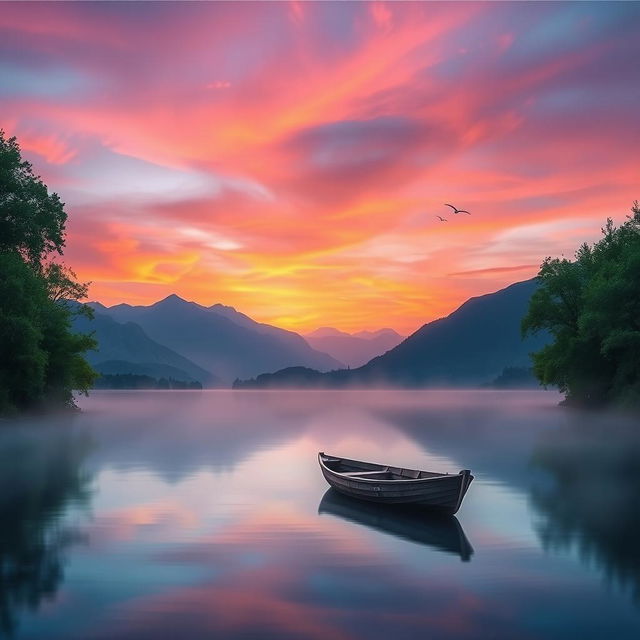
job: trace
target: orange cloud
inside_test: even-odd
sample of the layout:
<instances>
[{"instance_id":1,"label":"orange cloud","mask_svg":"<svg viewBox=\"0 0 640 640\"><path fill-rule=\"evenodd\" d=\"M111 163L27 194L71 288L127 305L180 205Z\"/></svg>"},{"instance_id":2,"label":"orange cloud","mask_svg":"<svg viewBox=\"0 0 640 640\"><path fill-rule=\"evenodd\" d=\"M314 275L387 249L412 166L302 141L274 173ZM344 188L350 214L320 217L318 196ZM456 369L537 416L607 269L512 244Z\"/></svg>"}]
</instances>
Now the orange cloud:
<instances>
[{"instance_id":1,"label":"orange cloud","mask_svg":"<svg viewBox=\"0 0 640 640\"><path fill-rule=\"evenodd\" d=\"M37 18L21 5L9 5L0 18L9 88L0 92L0 126L10 127L51 187L61 193L70 215L67 259L82 278L93 281L91 296L106 303L152 301L173 292L206 304L220 301L237 307L257 319L304 331L321 324L352 330L391 325L405 334L448 312L471 295L485 293L532 274L546 254L570 254L581 241L595 238L606 215L620 220L638 194L637 150L640 137L632 88L638 85L638 40L628 26L638 10L631 5L615 13L602 6L536 6L519 13L516 6L457 3L294 3L167 5L157 12L79 5L44 5ZM452 215L443 203L452 202L473 212L471 216ZM561 37L551 26L560 18L567 27Z\"/></svg>"}]
</instances>

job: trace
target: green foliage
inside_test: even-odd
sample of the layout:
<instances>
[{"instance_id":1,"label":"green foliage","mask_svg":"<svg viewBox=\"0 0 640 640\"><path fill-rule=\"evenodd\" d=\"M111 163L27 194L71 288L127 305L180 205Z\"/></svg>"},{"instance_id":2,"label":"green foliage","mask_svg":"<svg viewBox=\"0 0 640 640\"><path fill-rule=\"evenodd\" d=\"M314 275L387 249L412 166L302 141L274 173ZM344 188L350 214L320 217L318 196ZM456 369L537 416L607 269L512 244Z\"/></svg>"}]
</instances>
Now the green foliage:
<instances>
[{"instance_id":1,"label":"green foliage","mask_svg":"<svg viewBox=\"0 0 640 640\"><path fill-rule=\"evenodd\" d=\"M88 284L78 282L76 274L70 269L62 264L54 262L50 262L43 267L43 272L47 285L48 296L52 300L66 305L69 301L76 300L80 300L87 297L88 291ZM84 307L85 312L91 314L91 307Z\"/></svg>"},{"instance_id":2,"label":"green foliage","mask_svg":"<svg viewBox=\"0 0 640 640\"><path fill-rule=\"evenodd\" d=\"M86 394L91 387L97 375L82 356L85 351L96 348L97 343L91 336L82 334L75 334L71 332L71 311L65 306L50 300L49 304L44 307L42 316L43 332L42 348L48 355L48 363L45 379L46 399L54 404L69 406L73 405L72 388Z\"/></svg>"},{"instance_id":3,"label":"green foliage","mask_svg":"<svg viewBox=\"0 0 640 640\"><path fill-rule=\"evenodd\" d=\"M0 361L0 410L23 409L46 404L73 406L72 388L86 393L92 385L96 375L82 356L87 349L95 348L95 341L90 336L70 333L71 309L49 298L47 281L22 259L18 253L0 253Z\"/></svg>"},{"instance_id":4,"label":"green foliage","mask_svg":"<svg viewBox=\"0 0 640 640\"><path fill-rule=\"evenodd\" d=\"M547 329L555 340L533 356L534 372L542 384L557 386L571 403L593 405L613 403L640 405L640 206L635 202L628 220L617 229L610 219L602 230L603 238L592 246L585 244L578 250L574 261L546 258L538 275L541 287L533 294L528 312L522 323L523 335Z\"/></svg>"},{"instance_id":5,"label":"green foliage","mask_svg":"<svg viewBox=\"0 0 640 640\"><path fill-rule=\"evenodd\" d=\"M40 310L46 303L46 296L41 280L17 253L5 253L0 256L0 407L26 407L36 402L43 397L47 355L40 346L43 339Z\"/></svg>"},{"instance_id":6,"label":"green foliage","mask_svg":"<svg viewBox=\"0 0 640 640\"><path fill-rule=\"evenodd\" d=\"M19 146L15 137L5 138L4 131L0 130L0 252L17 251L31 264L39 266L44 256L53 252L62 253L64 242L66 215L63 204L57 194L49 194L46 186L38 176L34 175L31 164L22 159Z\"/></svg>"},{"instance_id":7,"label":"green foliage","mask_svg":"<svg viewBox=\"0 0 640 640\"><path fill-rule=\"evenodd\" d=\"M62 204L56 194L50 195L40 178L34 175L29 164L21 159L20 150L14 137L7 141L0 130L0 412L25 409L44 405L73 406L72 388L85 393L92 385L96 375L82 356L85 351L96 347L93 337L71 333L71 318L74 313L90 314L91 310L83 305L70 305L68 301L76 301L86 296L88 285L77 282L75 274L65 266L49 260L50 253L61 253L64 246L64 226L66 219Z\"/></svg>"}]
</instances>

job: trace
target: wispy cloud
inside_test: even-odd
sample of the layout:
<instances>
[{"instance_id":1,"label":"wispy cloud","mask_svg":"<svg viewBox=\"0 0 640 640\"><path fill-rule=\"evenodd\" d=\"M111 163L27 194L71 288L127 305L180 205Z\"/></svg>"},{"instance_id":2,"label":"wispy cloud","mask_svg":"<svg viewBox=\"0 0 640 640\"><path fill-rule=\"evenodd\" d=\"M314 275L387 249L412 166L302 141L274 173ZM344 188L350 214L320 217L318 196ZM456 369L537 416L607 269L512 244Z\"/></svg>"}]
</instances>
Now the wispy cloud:
<instances>
[{"instance_id":1,"label":"wispy cloud","mask_svg":"<svg viewBox=\"0 0 640 640\"><path fill-rule=\"evenodd\" d=\"M82 3L6 4L0 14L0 126L19 137L27 157L67 203L70 215L67 259L83 278L93 281L91 296L106 301L150 301L173 291L205 303L223 301L259 318L304 330L320 322L351 330L391 324L405 334L468 298L535 273L535 265L550 252L570 254L609 214L621 220L638 193L640 46L634 28L640 13L638 4L576 3L290 3ZM434 215L447 215L443 203L452 201L473 213L441 225Z\"/></svg>"}]
</instances>

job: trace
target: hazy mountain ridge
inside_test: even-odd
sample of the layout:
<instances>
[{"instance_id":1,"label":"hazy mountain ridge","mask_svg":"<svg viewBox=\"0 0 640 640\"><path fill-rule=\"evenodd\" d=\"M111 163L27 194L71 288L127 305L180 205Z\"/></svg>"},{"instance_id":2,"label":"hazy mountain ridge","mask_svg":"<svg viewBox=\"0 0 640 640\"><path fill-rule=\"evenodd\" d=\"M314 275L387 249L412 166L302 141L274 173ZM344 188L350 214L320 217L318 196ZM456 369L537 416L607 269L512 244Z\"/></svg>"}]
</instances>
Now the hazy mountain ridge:
<instances>
[{"instance_id":1,"label":"hazy mountain ridge","mask_svg":"<svg viewBox=\"0 0 640 640\"><path fill-rule=\"evenodd\" d=\"M81 333L93 333L98 343L98 349L87 353L87 360L98 372L107 374L128 373L144 374L156 377L171 377L177 380L197 381L206 386L214 386L220 383L215 375L167 347L151 339L138 324L130 322L121 323L101 311L105 308L99 304L89 304L94 310L94 320L81 316L74 316L73 329Z\"/></svg>"},{"instance_id":2,"label":"hazy mountain ridge","mask_svg":"<svg viewBox=\"0 0 640 640\"><path fill-rule=\"evenodd\" d=\"M299 380L300 386L333 387L401 386L406 387L437 386L479 386L495 379L508 367L530 367L530 353L539 349L549 341L549 336L545 333L522 339L520 329L521 320L526 313L531 296L537 287L536 279L512 284L499 291L470 299L446 317L426 324L394 348L358 369L328 373L320 377L313 376L306 372ZM236 386L241 387L279 386L279 380L286 386L294 386L295 371L285 370L274 373L268 378L247 381Z\"/></svg>"},{"instance_id":3,"label":"hazy mountain ridge","mask_svg":"<svg viewBox=\"0 0 640 640\"><path fill-rule=\"evenodd\" d=\"M271 388L326 388L329 374L324 374L316 370L305 367L289 367L273 373L264 373L259 375L254 379L242 381L236 380L232 388L236 389ZM340 370L346 373L347 370Z\"/></svg>"},{"instance_id":4,"label":"hazy mountain ridge","mask_svg":"<svg viewBox=\"0 0 640 640\"><path fill-rule=\"evenodd\" d=\"M119 322L133 321L141 326L151 338L185 357L204 369L213 371L228 383L238 377L248 377L290 366L306 366L325 371L342 367L343 363L326 354L315 350L298 334L254 321L231 307L220 305L205 307L193 302L188 302L174 294L154 304L147 306L136 306L121 304L102 309Z\"/></svg>"},{"instance_id":5,"label":"hazy mountain ridge","mask_svg":"<svg viewBox=\"0 0 640 640\"><path fill-rule=\"evenodd\" d=\"M116 360L107 360L99 362L94 368L104 375L126 375L148 376L154 378L162 378L188 382L200 382L204 385L206 383L211 386L206 379L204 383L178 368L168 365L157 363L136 363L128 361Z\"/></svg>"},{"instance_id":6,"label":"hazy mountain ridge","mask_svg":"<svg viewBox=\"0 0 640 640\"><path fill-rule=\"evenodd\" d=\"M402 341L406 336L402 336L393 329L389 328L384 328L374 331L365 330L350 334L355 337L369 340L376 339L382 336L392 336Z\"/></svg>"},{"instance_id":7,"label":"hazy mountain ridge","mask_svg":"<svg viewBox=\"0 0 640 640\"><path fill-rule=\"evenodd\" d=\"M389 379L404 384L481 384L500 375L505 367L531 367L529 354L540 348L550 340L546 334L529 337L523 340L521 334L521 321L527 311L530 299L537 286L537 280L532 280L516 283L496 292L471 298L448 316L426 324L390 352L373 360L359 371L365 379Z\"/></svg>"},{"instance_id":8,"label":"hazy mountain ridge","mask_svg":"<svg viewBox=\"0 0 640 640\"><path fill-rule=\"evenodd\" d=\"M320 327L315 330L305 335L305 339L314 338L328 337L333 336L350 336L351 334L339 330L332 327Z\"/></svg>"},{"instance_id":9,"label":"hazy mountain ridge","mask_svg":"<svg viewBox=\"0 0 640 640\"><path fill-rule=\"evenodd\" d=\"M387 328L374 331L362 331L354 334L350 334L330 327L322 327L304 336L307 341L313 348L327 353L351 367L356 368L368 363L371 359L384 353L398 345L404 338L392 329Z\"/></svg>"}]
</instances>

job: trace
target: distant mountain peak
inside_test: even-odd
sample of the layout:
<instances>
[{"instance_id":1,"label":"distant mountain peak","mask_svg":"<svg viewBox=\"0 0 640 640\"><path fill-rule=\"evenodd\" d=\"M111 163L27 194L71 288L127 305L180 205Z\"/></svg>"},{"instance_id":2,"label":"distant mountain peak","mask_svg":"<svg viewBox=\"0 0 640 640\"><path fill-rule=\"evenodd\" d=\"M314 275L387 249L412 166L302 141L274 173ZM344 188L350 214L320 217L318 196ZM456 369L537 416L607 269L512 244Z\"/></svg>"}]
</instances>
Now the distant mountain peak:
<instances>
[{"instance_id":1,"label":"distant mountain peak","mask_svg":"<svg viewBox=\"0 0 640 640\"><path fill-rule=\"evenodd\" d=\"M208 307L209 310L216 311L224 311L224 310L238 313L236 308L232 306L228 305L225 305L221 303L216 303Z\"/></svg>"},{"instance_id":2,"label":"distant mountain peak","mask_svg":"<svg viewBox=\"0 0 640 640\"><path fill-rule=\"evenodd\" d=\"M190 304L188 301L173 293L160 300L152 305L151 306L155 307L160 305L175 304Z\"/></svg>"},{"instance_id":3,"label":"distant mountain peak","mask_svg":"<svg viewBox=\"0 0 640 640\"><path fill-rule=\"evenodd\" d=\"M141 326L149 338L183 356L203 370L213 371L228 383L240 376L244 377L295 365L302 365L324 370L334 369L344 366L342 362L323 352L316 351L298 334L257 322L230 307L220 304L207 307L185 300L175 293L149 306L123 306L109 309L109 313L119 322L131 321ZM117 360L127 360L120 356Z\"/></svg>"},{"instance_id":4,"label":"distant mountain peak","mask_svg":"<svg viewBox=\"0 0 640 640\"><path fill-rule=\"evenodd\" d=\"M404 338L391 329L383 329L376 331L364 331L355 334L351 334L329 327L322 327L304 337L316 349L324 352L352 367L358 367L391 349L402 341Z\"/></svg>"},{"instance_id":5,"label":"distant mountain peak","mask_svg":"<svg viewBox=\"0 0 640 640\"><path fill-rule=\"evenodd\" d=\"M308 337L317 337L342 336L350 336L350 334L331 327L319 327L319 328L305 335Z\"/></svg>"},{"instance_id":6,"label":"distant mountain peak","mask_svg":"<svg viewBox=\"0 0 640 640\"><path fill-rule=\"evenodd\" d=\"M354 337L356 337L369 340L377 338L384 335L388 336L392 336L395 338L404 338L397 332L391 328L384 328L374 331L364 330L353 334Z\"/></svg>"},{"instance_id":7,"label":"distant mountain peak","mask_svg":"<svg viewBox=\"0 0 640 640\"><path fill-rule=\"evenodd\" d=\"M98 301L90 301L85 304L90 307L96 311L104 312L108 310L108 308L103 304Z\"/></svg>"},{"instance_id":8,"label":"distant mountain peak","mask_svg":"<svg viewBox=\"0 0 640 640\"><path fill-rule=\"evenodd\" d=\"M384 328L372 331L368 330L365 330L353 333L349 333L336 329L336 328L323 326L309 333L305 334L306 337L313 338L338 337L338 336L355 338L368 340L372 340L382 336L391 336L398 339L404 338L392 328Z\"/></svg>"},{"instance_id":9,"label":"distant mountain peak","mask_svg":"<svg viewBox=\"0 0 640 640\"><path fill-rule=\"evenodd\" d=\"M358 367L352 364L351 369L317 374L286 369L264 378L258 377L244 386L257 387L368 387L372 386L389 387L481 387L500 377L505 370L531 370L530 354L549 343L550 336L545 331L523 339L520 328L522 319L527 312L530 300L538 285L537 278L513 284L498 291L469 299L446 317L429 322L395 346ZM349 361L342 354L347 353L344 345L337 345L344 340L329 336L322 338L308 338L312 345L321 345L327 353L339 355L343 361ZM391 333L384 333L374 340L353 340L365 346L393 337ZM336 349L333 353L327 346L332 340Z\"/></svg>"}]
</instances>

